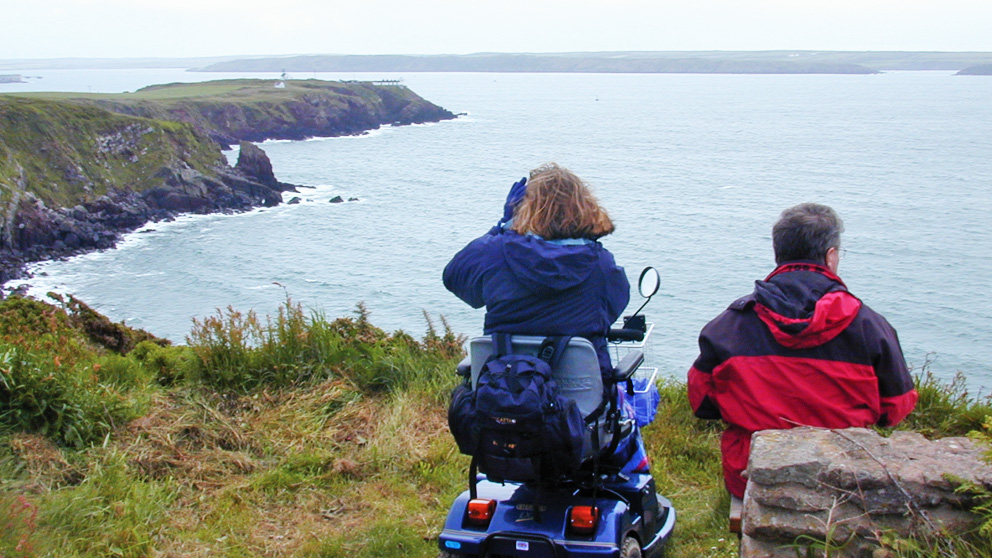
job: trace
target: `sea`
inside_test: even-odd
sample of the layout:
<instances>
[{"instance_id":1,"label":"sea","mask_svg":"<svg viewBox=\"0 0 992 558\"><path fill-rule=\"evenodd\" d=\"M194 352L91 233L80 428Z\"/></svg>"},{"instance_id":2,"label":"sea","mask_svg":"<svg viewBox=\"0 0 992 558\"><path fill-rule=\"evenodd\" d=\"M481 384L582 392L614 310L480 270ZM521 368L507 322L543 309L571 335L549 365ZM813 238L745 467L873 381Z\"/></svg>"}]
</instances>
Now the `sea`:
<instances>
[{"instance_id":1,"label":"sea","mask_svg":"<svg viewBox=\"0 0 992 558\"><path fill-rule=\"evenodd\" d=\"M846 224L840 273L850 290L897 328L907 361L916 373L926 369L947 381L962 373L970 391L986 396L992 386L992 298L992 78L931 71L854 75L410 73L308 73L288 76L292 79L396 79L430 101L459 114L458 119L432 124L382 128L360 136L261 142L279 180L304 186L286 195L303 201L232 215L183 216L172 222L151 223L124 238L115 249L32 265L29 292L40 297L51 291L73 294L112 318L184 344L194 322L228 308L272 316L287 298L327 317L354 316L360 303L378 328L421 336L431 327L473 336L481 331L484 311L472 309L443 289L441 270L455 252L496 223L510 185L542 162L558 162L586 180L616 223L616 233L602 240L635 285L642 269L650 265L660 272L661 288L643 310L654 327L647 355L663 376L682 378L697 354L696 335L705 324L774 269L770 229L782 209L809 200L835 208ZM0 92L44 91L123 92L154 84L244 77L277 78L276 74L195 73L176 68L133 70L32 70L25 83L0 85ZM635 287L629 313L642 303ZM356 201L329 204L335 195Z\"/></svg>"}]
</instances>

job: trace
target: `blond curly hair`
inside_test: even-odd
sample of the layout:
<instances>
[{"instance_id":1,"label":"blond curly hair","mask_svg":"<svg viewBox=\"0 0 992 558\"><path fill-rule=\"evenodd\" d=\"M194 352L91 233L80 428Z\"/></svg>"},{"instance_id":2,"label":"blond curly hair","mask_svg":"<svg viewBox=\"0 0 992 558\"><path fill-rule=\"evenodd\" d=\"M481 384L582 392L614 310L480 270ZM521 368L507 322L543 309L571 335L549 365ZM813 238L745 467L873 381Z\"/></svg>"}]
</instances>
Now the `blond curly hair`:
<instances>
[{"instance_id":1,"label":"blond curly hair","mask_svg":"<svg viewBox=\"0 0 992 558\"><path fill-rule=\"evenodd\" d=\"M574 173L554 163L548 163L531 171L525 196L515 210L512 229L520 234L535 234L546 240L554 240L570 238L586 238L594 240L613 232L615 227L606 211L602 208L585 183Z\"/></svg>"}]
</instances>

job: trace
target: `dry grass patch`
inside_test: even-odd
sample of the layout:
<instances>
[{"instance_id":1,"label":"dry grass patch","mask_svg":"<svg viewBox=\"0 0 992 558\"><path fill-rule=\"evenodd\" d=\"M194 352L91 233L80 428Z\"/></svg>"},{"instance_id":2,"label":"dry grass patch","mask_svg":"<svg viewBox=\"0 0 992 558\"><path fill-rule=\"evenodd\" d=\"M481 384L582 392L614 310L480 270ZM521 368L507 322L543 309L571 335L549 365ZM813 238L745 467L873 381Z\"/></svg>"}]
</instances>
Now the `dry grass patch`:
<instances>
[{"instance_id":1,"label":"dry grass patch","mask_svg":"<svg viewBox=\"0 0 992 558\"><path fill-rule=\"evenodd\" d=\"M229 416L194 394L185 393L154 396L149 413L131 422L121 434L116 447L127 456L129 461L141 474L153 479L173 478L182 484L201 488L224 485L232 475L245 475L257 469L260 452L246 428L241 416Z\"/></svg>"},{"instance_id":2,"label":"dry grass patch","mask_svg":"<svg viewBox=\"0 0 992 558\"><path fill-rule=\"evenodd\" d=\"M78 484L83 478L83 472L76 466L69 463L65 458L62 451L49 439L39 435L18 433L11 436L10 441L10 450L22 466L23 482L23 490L27 492L39 492L53 490L63 486Z\"/></svg>"},{"instance_id":3,"label":"dry grass patch","mask_svg":"<svg viewBox=\"0 0 992 558\"><path fill-rule=\"evenodd\" d=\"M273 450L282 454L319 449L337 448L356 441L363 443L368 437L371 419L375 412L376 401L367 401L360 405L363 396L342 380L332 380L301 390L288 391L277 395L266 394L261 397L268 405L255 416L251 426L252 435L270 445Z\"/></svg>"},{"instance_id":4,"label":"dry grass patch","mask_svg":"<svg viewBox=\"0 0 992 558\"><path fill-rule=\"evenodd\" d=\"M368 444L372 456L383 466L405 469L427 459L436 448L436 442L443 438L447 446L451 438L447 426L446 410L422 395L411 392L407 392L395 397L388 407L380 409L377 419L378 426Z\"/></svg>"}]
</instances>

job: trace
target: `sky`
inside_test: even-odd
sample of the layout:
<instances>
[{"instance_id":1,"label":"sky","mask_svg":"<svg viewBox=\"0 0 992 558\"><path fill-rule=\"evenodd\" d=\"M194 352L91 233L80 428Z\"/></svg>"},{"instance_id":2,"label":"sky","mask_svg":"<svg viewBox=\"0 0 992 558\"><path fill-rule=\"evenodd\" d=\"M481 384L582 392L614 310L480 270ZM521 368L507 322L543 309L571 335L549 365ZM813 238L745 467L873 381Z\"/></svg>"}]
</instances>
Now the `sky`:
<instances>
[{"instance_id":1,"label":"sky","mask_svg":"<svg viewBox=\"0 0 992 558\"><path fill-rule=\"evenodd\" d=\"M195 57L244 55L333 54L464 54L478 52L541 52L659 50L845 50L992 51L992 0L417 0L0 0L0 59L27 59L73 57Z\"/></svg>"}]
</instances>

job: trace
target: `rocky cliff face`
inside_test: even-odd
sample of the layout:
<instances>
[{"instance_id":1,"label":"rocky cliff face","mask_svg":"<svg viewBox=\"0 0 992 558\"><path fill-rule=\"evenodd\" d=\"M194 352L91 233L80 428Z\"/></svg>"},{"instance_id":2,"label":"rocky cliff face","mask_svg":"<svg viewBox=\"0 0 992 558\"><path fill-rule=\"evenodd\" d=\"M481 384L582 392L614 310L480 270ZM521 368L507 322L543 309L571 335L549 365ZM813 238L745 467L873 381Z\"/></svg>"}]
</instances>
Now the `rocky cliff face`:
<instances>
[{"instance_id":1,"label":"rocky cliff face","mask_svg":"<svg viewBox=\"0 0 992 558\"><path fill-rule=\"evenodd\" d=\"M0 284L23 273L23 263L113 246L121 232L130 231L150 221L173 218L178 213L232 211L279 204L282 192L294 188L277 180L265 152L248 142L269 139L298 139L356 134L388 124L411 124L454 118L453 114L425 100L403 86L355 82L343 83L308 80L280 83L270 80L226 80L200 83L153 86L128 95L36 94L29 98L0 95ZM241 143L239 163L231 169L219 148Z\"/></svg>"},{"instance_id":2,"label":"rocky cliff face","mask_svg":"<svg viewBox=\"0 0 992 558\"><path fill-rule=\"evenodd\" d=\"M228 166L216 143L186 125L121 116L100 109L13 98L0 98L0 283L20 275L26 262L114 246L119 234L136 229L149 221L169 219L180 213L193 212L239 211L262 205L271 206L281 202L281 192L293 188L276 180L267 157L261 149L249 144L236 168Z\"/></svg>"}]
</instances>

